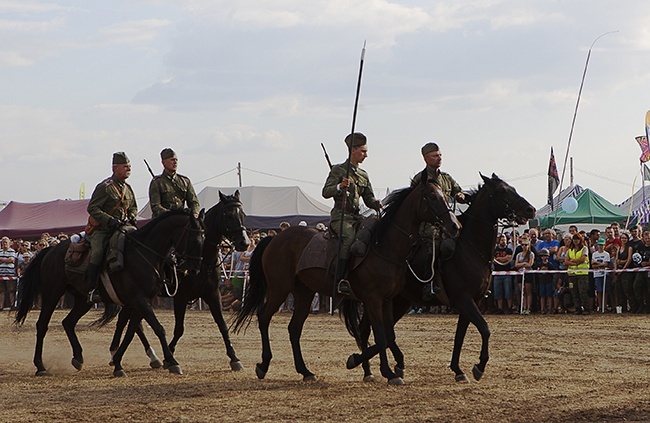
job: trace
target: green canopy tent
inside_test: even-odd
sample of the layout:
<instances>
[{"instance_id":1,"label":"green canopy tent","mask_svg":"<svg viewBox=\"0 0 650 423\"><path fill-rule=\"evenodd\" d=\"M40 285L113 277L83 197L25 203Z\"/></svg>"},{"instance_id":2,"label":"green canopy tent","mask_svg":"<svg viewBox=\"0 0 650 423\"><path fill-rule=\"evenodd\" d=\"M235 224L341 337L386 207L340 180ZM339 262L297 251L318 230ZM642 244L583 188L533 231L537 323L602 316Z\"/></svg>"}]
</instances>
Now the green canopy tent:
<instances>
[{"instance_id":1,"label":"green canopy tent","mask_svg":"<svg viewBox=\"0 0 650 423\"><path fill-rule=\"evenodd\" d=\"M624 224L627 220L627 214L617 207L590 189L585 189L575 197L578 204L577 210L570 214L565 212L561 207L544 216L538 217L539 222L539 226L543 228L561 225L565 225L586 223L599 224L608 224L615 221Z\"/></svg>"}]
</instances>

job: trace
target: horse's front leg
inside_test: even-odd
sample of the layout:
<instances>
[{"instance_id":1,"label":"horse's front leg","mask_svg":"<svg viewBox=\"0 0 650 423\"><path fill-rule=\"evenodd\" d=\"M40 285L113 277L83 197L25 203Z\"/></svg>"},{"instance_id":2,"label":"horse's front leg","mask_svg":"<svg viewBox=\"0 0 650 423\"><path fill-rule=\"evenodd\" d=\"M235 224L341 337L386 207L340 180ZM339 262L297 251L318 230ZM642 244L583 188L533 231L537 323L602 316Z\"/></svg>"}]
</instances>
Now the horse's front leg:
<instances>
[{"instance_id":1,"label":"horse's front leg","mask_svg":"<svg viewBox=\"0 0 650 423\"><path fill-rule=\"evenodd\" d=\"M468 320L475 325L481 336L482 341L479 359L479 363L474 366L472 370L473 376L476 381L480 380L484 373L489 357L489 339L491 334L487 323L477 306L475 302L471 302L473 306L469 308L467 315Z\"/></svg>"},{"instance_id":2,"label":"horse's front leg","mask_svg":"<svg viewBox=\"0 0 650 423\"><path fill-rule=\"evenodd\" d=\"M462 310L459 314L455 336L452 357L450 365L451 370L455 372L455 380L458 382L467 382L469 381L467 377L460 368L459 363L460 359L460 355L467 330L469 324L469 320L465 316Z\"/></svg>"},{"instance_id":3,"label":"horse's front leg","mask_svg":"<svg viewBox=\"0 0 650 423\"><path fill-rule=\"evenodd\" d=\"M114 369L113 373L114 377L120 377L127 376L121 364L121 361L127 349L134 337L136 329L141 322L142 318L137 312L129 310L128 314L129 320L127 329L123 339L118 348L113 355L112 358Z\"/></svg>"},{"instance_id":4,"label":"horse's front leg","mask_svg":"<svg viewBox=\"0 0 650 423\"><path fill-rule=\"evenodd\" d=\"M138 299L138 306L137 311L149 325L159 339L164 357L163 364L163 368L168 369L170 373L179 374L183 374L181 368L175 359L166 339L166 334L164 328L155 315L149 303L144 298Z\"/></svg>"},{"instance_id":5,"label":"horse's front leg","mask_svg":"<svg viewBox=\"0 0 650 423\"><path fill-rule=\"evenodd\" d=\"M109 362L109 367L114 365L113 357L120 345L121 338L128 323L131 315L131 311L126 308L122 308L118 316L115 330L109 349L110 355L111 353L111 358Z\"/></svg>"},{"instance_id":6,"label":"horse's front leg","mask_svg":"<svg viewBox=\"0 0 650 423\"><path fill-rule=\"evenodd\" d=\"M187 308L188 299L183 295L179 292L173 301L175 322L174 327L173 337L169 344L169 347L173 354L175 351L175 347L180 339L184 333L184 320ZM212 305L209 306L212 308Z\"/></svg>"},{"instance_id":7,"label":"horse's front leg","mask_svg":"<svg viewBox=\"0 0 650 423\"><path fill-rule=\"evenodd\" d=\"M218 327L225 345L227 355L230 359L230 366L232 371L240 371L244 368L235 351L230 341L229 330L228 326L224 319L221 304L221 298L217 288L212 289L208 289L206 294L202 295L202 299L207 303L214 320Z\"/></svg>"}]
</instances>

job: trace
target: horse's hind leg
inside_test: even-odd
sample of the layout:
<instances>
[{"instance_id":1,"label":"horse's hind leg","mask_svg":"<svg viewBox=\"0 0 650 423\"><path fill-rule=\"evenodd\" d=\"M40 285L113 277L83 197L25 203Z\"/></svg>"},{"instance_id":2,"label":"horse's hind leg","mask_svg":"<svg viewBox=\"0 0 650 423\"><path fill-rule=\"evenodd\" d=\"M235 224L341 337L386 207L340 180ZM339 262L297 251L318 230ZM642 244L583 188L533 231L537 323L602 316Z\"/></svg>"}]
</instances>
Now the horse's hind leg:
<instances>
[{"instance_id":1,"label":"horse's hind leg","mask_svg":"<svg viewBox=\"0 0 650 423\"><path fill-rule=\"evenodd\" d=\"M301 351L300 340L304 324L309 314L313 298L315 293L302 285L297 285L294 291L294 308L293 315L290 321L288 328L292 348L295 367L297 372L303 376L303 381L316 381L315 375L307 368Z\"/></svg>"},{"instance_id":2,"label":"horse's hind leg","mask_svg":"<svg viewBox=\"0 0 650 423\"><path fill-rule=\"evenodd\" d=\"M150 367L155 369L163 366L163 364L156 354L154 350L151 346L144 332L144 330L141 320L134 331L138 336L142 344L146 354L149 357L150 361L149 363Z\"/></svg>"},{"instance_id":3,"label":"horse's hind leg","mask_svg":"<svg viewBox=\"0 0 650 423\"><path fill-rule=\"evenodd\" d=\"M458 382L466 382L468 381L467 377L460 368L459 364L461 351L462 347L469 323L469 321L463 312L460 311L454 340L454 345L450 367L455 374L455 380Z\"/></svg>"},{"instance_id":4,"label":"horse's hind leg","mask_svg":"<svg viewBox=\"0 0 650 423\"><path fill-rule=\"evenodd\" d=\"M78 370L82 370L84 359L83 361L82 347L76 334L75 329L78 322L90 309L93 306L87 302L83 295L79 295L75 294L74 306L62 322L64 328L67 336L72 347L73 357L70 363Z\"/></svg>"},{"instance_id":5,"label":"horse's hind leg","mask_svg":"<svg viewBox=\"0 0 650 423\"><path fill-rule=\"evenodd\" d=\"M172 339L169 344L169 347L173 354L175 351L175 347L180 339L184 333L184 320L187 309L187 304L188 300L183 296L179 293L174 299L173 304L174 308L174 312L175 322L173 335Z\"/></svg>"},{"instance_id":6,"label":"horse's hind leg","mask_svg":"<svg viewBox=\"0 0 650 423\"><path fill-rule=\"evenodd\" d=\"M258 320L258 325L262 342L262 362L257 363L255 371L258 378L263 379L267 374L272 357L271 347L270 346L269 327L271 319L289 293L280 294L269 290L267 292L267 302L260 309L257 314Z\"/></svg>"},{"instance_id":7,"label":"horse's hind leg","mask_svg":"<svg viewBox=\"0 0 650 423\"><path fill-rule=\"evenodd\" d=\"M243 370L243 365L237 356L230 339L228 325L227 325L223 316L221 305L221 300L216 289L207 291L209 292L202 296L203 299L209 307L213 318L218 327L224 342L227 356L230 358L230 364L231 370L236 371Z\"/></svg>"},{"instance_id":8,"label":"horse's hind leg","mask_svg":"<svg viewBox=\"0 0 650 423\"><path fill-rule=\"evenodd\" d=\"M113 357L115 353L119 347L122 335L127 324L128 324L131 311L123 307L118 316L115 331L109 349L111 356L109 363L109 366L114 366Z\"/></svg>"},{"instance_id":9,"label":"horse's hind leg","mask_svg":"<svg viewBox=\"0 0 650 423\"><path fill-rule=\"evenodd\" d=\"M127 349L134 337L137 326L141 324L142 317L135 311L129 310L128 317L129 315L129 320L127 329L123 339L118 348L113 355L113 364L114 368L113 375L116 377L122 377L126 375L122 366L121 361Z\"/></svg>"},{"instance_id":10,"label":"horse's hind leg","mask_svg":"<svg viewBox=\"0 0 650 423\"><path fill-rule=\"evenodd\" d=\"M178 363L175 359L171 350L170 349L166 339L166 334L164 328L157 318L148 302L143 298L139 300L137 312L144 318L159 339L164 356L163 367L169 370L170 373L178 374L182 374L182 371Z\"/></svg>"},{"instance_id":11,"label":"horse's hind leg","mask_svg":"<svg viewBox=\"0 0 650 423\"><path fill-rule=\"evenodd\" d=\"M49 375L43 363L42 355L44 339L48 330L48 326L55 308L58 297L55 302L47 301L45 299L42 301L41 310L36 325L36 342L33 362L37 369L36 374L38 376L42 376Z\"/></svg>"}]
</instances>

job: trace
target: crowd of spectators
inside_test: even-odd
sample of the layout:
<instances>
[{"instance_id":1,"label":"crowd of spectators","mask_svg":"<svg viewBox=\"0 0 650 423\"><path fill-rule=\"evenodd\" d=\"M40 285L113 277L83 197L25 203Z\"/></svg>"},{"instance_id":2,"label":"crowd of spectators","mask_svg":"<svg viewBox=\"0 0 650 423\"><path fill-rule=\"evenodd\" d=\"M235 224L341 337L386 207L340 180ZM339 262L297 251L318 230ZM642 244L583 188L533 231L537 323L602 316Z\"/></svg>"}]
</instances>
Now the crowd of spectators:
<instances>
[{"instance_id":1,"label":"crowd of spectators","mask_svg":"<svg viewBox=\"0 0 650 423\"><path fill-rule=\"evenodd\" d=\"M494 274L491 281L489 294L481 303L481 308L484 313L505 314L517 313L527 315L533 313L546 314L569 313L586 315L595 312L631 313L640 314L650 313L650 285L648 281L649 269L640 269L650 267L650 231L643 231L641 239L639 236L641 229L635 225L629 231L621 231L619 224L615 222L605 229L604 238L599 230L593 229L588 233L572 225L565 234L558 234L552 229L547 228L540 232L536 227L519 234L515 231L501 233L496 240L493 261Z\"/></svg>"}]
</instances>

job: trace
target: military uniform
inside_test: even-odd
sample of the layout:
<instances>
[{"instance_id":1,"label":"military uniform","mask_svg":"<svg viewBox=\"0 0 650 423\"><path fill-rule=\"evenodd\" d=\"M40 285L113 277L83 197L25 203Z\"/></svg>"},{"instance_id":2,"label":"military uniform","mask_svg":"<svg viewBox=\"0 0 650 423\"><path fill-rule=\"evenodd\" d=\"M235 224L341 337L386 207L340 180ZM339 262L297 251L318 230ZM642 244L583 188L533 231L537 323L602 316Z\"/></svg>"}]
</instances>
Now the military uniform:
<instances>
[{"instance_id":1,"label":"military uniform","mask_svg":"<svg viewBox=\"0 0 650 423\"><path fill-rule=\"evenodd\" d=\"M87 210L90 215L100 222L100 225L89 237L91 245L91 254L90 263L97 265L101 264L108 239L115 230L109 227L109 223L114 219L122 222L127 221L134 221L137 215L137 206L135 196L131 187L128 183L119 181L115 177L111 176L100 183L96 186L91 197Z\"/></svg>"},{"instance_id":2,"label":"military uniform","mask_svg":"<svg viewBox=\"0 0 650 423\"><path fill-rule=\"evenodd\" d=\"M335 165L331 169L322 191L323 198L334 198L335 205L330 214L330 228L341 237L342 246L340 259L348 259L350 255L350 247L354 241L356 233L356 225L363 217L359 212L359 202L361 197L368 207L379 211L379 206L374 194L367 172L357 166L350 164L350 175L349 173L350 184L347 189L347 195L345 208L342 212L343 202L343 191L337 188L338 185L346 175L347 171L348 161ZM338 234L341 228L341 220L343 220L343 230L341 234Z\"/></svg>"},{"instance_id":3,"label":"military uniform","mask_svg":"<svg viewBox=\"0 0 650 423\"><path fill-rule=\"evenodd\" d=\"M429 181L430 180L436 180L438 185L440 186L445 195L448 200L453 199L460 192L462 192L462 189L458 183L454 180L452 176L445 172L433 169L427 166L426 168ZM414 176L412 186L420 183L421 177L421 173L419 173Z\"/></svg>"},{"instance_id":4,"label":"military uniform","mask_svg":"<svg viewBox=\"0 0 650 423\"><path fill-rule=\"evenodd\" d=\"M173 175L164 172L156 176L151 182L149 188L149 198L152 211L152 217L156 217L161 214L170 210L182 208L186 204L191 211L196 215L199 213L200 207L198 199L190 179L185 176L177 174Z\"/></svg>"}]
</instances>

